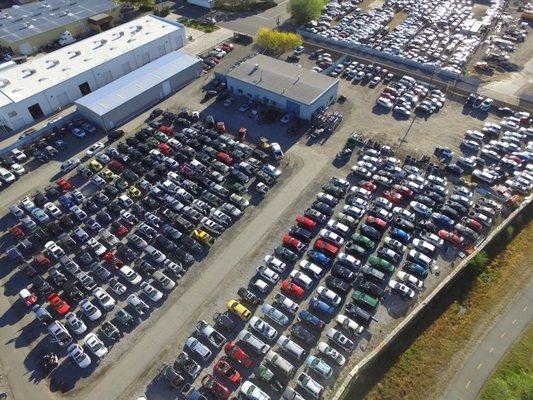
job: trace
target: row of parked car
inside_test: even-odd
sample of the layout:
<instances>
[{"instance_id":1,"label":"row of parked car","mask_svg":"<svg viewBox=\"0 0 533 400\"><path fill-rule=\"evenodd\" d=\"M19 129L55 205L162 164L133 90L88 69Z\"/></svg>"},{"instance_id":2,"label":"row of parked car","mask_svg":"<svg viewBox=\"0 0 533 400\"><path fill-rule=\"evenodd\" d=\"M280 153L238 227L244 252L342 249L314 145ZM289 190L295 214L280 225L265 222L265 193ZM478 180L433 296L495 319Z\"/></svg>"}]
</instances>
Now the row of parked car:
<instances>
[{"instance_id":1,"label":"row of parked car","mask_svg":"<svg viewBox=\"0 0 533 400\"><path fill-rule=\"evenodd\" d=\"M358 5L361 0L344 1L337 0L328 2L318 20L309 22L304 26L305 30L318 36L348 47L355 46L368 47L381 52L424 64L460 73L468 60L481 43L481 34L483 30L476 26L477 22L472 16L472 4L450 0L436 2L427 0L414 2L409 0L388 0L378 7L372 7L363 11ZM489 26L500 17L505 5L505 1L499 0L492 2L483 18L483 26ZM400 11L409 15L392 29L388 26Z\"/></svg>"},{"instance_id":2,"label":"row of parked car","mask_svg":"<svg viewBox=\"0 0 533 400\"><path fill-rule=\"evenodd\" d=\"M51 187L10 207L10 212L21 221L10 230L21 241L7 252L14 260L20 262L19 268L32 282L32 287L21 290L21 297L47 327L54 340L67 348L69 355L82 369L90 365L90 358L74 340L100 321L123 300L128 305L115 313L114 320L102 322L100 329L106 339L118 340L121 335L117 322L127 330L134 326L136 319L129 312L144 318L151 308L143 298L155 304L160 302L194 261L196 255L204 253L225 230L242 214L249 203L243 196L248 190L245 185L254 179L268 187L273 185L281 172L268 163L269 155L244 143L237 142L217 130L215 122L203 124L193 113L183 112L178 115L166 112L160 121L151 121L149 125L115 147L98 147L90 154L95 157L77 169L78 175L89 182L81 191L66 179L59 180L57 188ZM48 303L60 319L55 320L46 308ZM86 347L99 359L103 352L96 354L83 338ZM33 255L33 261L26 262L27 255ZM184 129L183 119L190 122ZM75 312L76 302L80 311ZM65 315L65 324L60 320Z\"/></svg>"}]
</instances>

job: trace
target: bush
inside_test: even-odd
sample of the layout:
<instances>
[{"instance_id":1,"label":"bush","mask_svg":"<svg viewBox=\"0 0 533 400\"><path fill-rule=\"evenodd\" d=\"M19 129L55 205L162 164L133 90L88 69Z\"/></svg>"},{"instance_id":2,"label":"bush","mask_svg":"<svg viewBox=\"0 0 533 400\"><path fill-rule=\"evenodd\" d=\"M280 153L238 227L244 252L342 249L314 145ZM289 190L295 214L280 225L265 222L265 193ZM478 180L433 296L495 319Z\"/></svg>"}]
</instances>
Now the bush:
<instances>
[{"instance_id":1,"label":"bush","mask_svg":"<svg viewBox=\"0 0 533 400\"><path fill-rule=\"evenodd\" d=\"M321 14L322 10L327 2L326 0L291 0L288 6L288 10L292 18L297 24L302 25L312 20L318 19Z\"/></svg>"},{"instance_id":2,"label":"bush","mask_svg":"<svg viewBox=\"0 0 533 400\"><path fill-rule=\"evenodd\" d=\"M170 8L168 7L161 7L163 8L158 8L154 11L154 15L161 17L165 17L169 15L170 13Z\"/></svg>"},{"instance_id":3,"label":"bush","mask_svg":"<svg viewBox=\"0 0 533 400\"><path fill-rule=\"evenodd\" d=\"M479 251L473 258L470 263L471 266L479 271L480 271L485 268L488 264L490 260L486 252L484 251Z\"/></svg>"},{"instance_id":4,"label":"bush","mask_svg":"<svg viewBox=\"0 0 533 400\"><path fill-rule=\"evenodd\" d=\"M281 54L302 45L303 41L300 35L290 32L285 32L274 30L270 30L266 28L261 28L258 32L258 36L257 43L261 46L275 54Z\"/></svg>"},{"instance_id":5,"label":"bush","mask_svg":"<svg viewBox=\"0 0 533 400\"><path fill-rule=\"evenodd\" d=\"M255 12L264 11L268 9L276 7L277 3L273 0L256 1L250 0L245 0L238 2L228 2L223 0L215 1L215 9L224 11L237 12Z\"/></svg>"}]
</instances>

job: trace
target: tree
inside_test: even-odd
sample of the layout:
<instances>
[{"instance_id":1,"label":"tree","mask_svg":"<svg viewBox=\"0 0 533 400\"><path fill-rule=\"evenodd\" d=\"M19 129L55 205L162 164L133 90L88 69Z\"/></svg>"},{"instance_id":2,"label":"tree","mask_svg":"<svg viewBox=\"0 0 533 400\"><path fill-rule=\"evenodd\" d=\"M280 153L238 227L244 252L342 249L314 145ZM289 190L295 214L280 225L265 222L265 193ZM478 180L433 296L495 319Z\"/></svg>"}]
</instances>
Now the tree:
<instances>
[{"instance_id":1,"label":"tree","mask_svg":"<svg viewBox=\"0 0 533 400\"><path fill-rule=\"evenodd\" d=\"M258 32L258 36L257 43L266 49L275 54L281 54L302 45L303 42L301 36L298 34L290 32L284 32L275 30L271 30L266 28L261 28Z\"/></svg>"},{"instance_id":2,"label":"tree","mask_svg":"<svg viewBox=\"0 0 533 400\"><path fill-rule=\"evenodd\" d=\"M290 14L292 19L299 25L303 25L311 20L318 19L326 3L326 0L290 0L288 7L288 11Z\"/></svg>"}]
</instances>

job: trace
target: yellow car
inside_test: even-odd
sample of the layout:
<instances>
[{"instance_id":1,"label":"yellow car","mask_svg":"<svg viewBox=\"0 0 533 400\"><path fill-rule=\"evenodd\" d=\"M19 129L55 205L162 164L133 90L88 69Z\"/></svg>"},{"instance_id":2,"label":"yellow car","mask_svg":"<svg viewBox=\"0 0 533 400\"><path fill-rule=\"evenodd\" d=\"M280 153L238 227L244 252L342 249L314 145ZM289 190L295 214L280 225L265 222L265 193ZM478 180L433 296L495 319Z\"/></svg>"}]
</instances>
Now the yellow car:
<instances>
[{"instance_id":1,"label":"yellow car","mask_svg":"<svg viewBox=\"0 0 533 400\"><path fill-rule=\"evenodd\" d=\"M106 181L110 182L116 179L118 177L112 171L106 168L107 169L102 170L100 174Z\"/></svg>"},{"instance_id":2,"label":"yellow car","mask_svg":"<svg viewBox=\"0 0 533 400\"><path fill-rule=\"evenodd\" d=\"M209 246L213 245L215 241L213 237L206 232L200 229L194 229L194 230L191 235L193 239L195 239L207 246Z\"/></svg>"},{"instance_id":3,"label":"yellow car","mask_svg":"<svg viewBox=\"0 0 533 400\"><path fill-rule=\"evenodd\" d=\"M237 301L232 299L232 300L228 300L227 307L229 311L234 313L240 317L243 321L247 321L253 316L252 312L243 305Z\"/></svg>"},{"instance_id":4,"label":"yellow car","mask_svg":"<svg viewBox=\"0 0 533 400\"><path fill-rule=\"evenodd\" d=\"M98 171L102 170L103 166L98 161L94 160L93 160L88 163L88 167L94 172L98 172Z\"/></svg>"},{"instance_id":5,"label":"yellow car","mask_svg":"<svg viewBox=\"0 0 533 400\"><path fill-rule=\"evenodd\" d=\"M134 186L132 186L128 188L126 192L132 198L137 199L141 197L142 196L142 192L137 188Z\"/></svg>"}]
</instances>

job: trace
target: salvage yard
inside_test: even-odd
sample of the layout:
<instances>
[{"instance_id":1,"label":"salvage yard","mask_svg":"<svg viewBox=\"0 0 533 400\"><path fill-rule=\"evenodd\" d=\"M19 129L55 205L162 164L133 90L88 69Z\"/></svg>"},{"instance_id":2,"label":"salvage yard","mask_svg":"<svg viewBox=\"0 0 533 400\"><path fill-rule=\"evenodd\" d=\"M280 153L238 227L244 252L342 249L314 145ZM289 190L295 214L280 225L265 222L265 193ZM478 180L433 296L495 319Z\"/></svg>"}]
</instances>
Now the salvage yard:
<instances>
[{"instance_id":1,"label":"salvage yard","mask_svg":"<svg viewBox=\"0 0 533 400\"><path fill-rule=\"evenodd\" d=\"M421 199L427 203L450 201L449 197L453 194L457 186L462 186L457 177L447 175L439 162L432 158L438 167L430 171L425 171L426 164L419 163L420 178L413 165L400 172L397 165L402 165L406 155L410 155L417 159L423 156L432 156L436 146L447 147L457 156L461 155L461 139L468 129L481 130L485 122L497 122L500 118L492 113L485 113L447 99L441 110L425 118L417 117L399 118L376 107L376 100L384 87L381 83L375 88L341 79L340 94L347 98L344 102L335 104L330 110L342 113L342 123L332 134L315 140L310 138L307 125L300 126L294 134L288 134L289 125L280 122L268 123L259 123L250 111L240 112L243 100L236 98L225 104L223 99L203 100L208 81L208 77L199 79L165 102L165 109L184 119L179 121L171 115L159 116L154 120L161 120L164 127L173 126L169 131L154 123L153 129L146 129L144 134L137 133L141 127L126 132L126 144L110 143L101 151L118 160L139 176L131 175L124 182L113 174L125 176L124 170L120 167L106 178L119 192L109 189L105 191L109 199L102 199L90 212L86 199L98 192L104 193L104 189L94 182L94 175L103 175L105 159L99 167L93 163L91 177L84 177L79 173L70 173L66 175L70 182L79 189L85 198L76 200L91 215L101 215L104 207L113 216L106 222L97 220L101 226L86 230L85 222L77 221L72 224L83 226L90 236L102 239L102 229L110 229L114 235L118 235L120 226L111 224L119 220L122 227L119 239L123 243L128 243L127 248L118 242L112 245L103 244L107 250L120 248L102 264L111 274L97 278L95 265L78 248L91 239L76 239L69 250L54 237L46 237L46 232L51 232L48 225L43 242L36 245L36 250L41 251L44 243L55 239L67 252L76 254L76 260L89 275L95 275L94 281L105 289L117 304L97 322L90 321L87 314L80 316L87 324L88 330L74 338L81 339L90 331L97 332L103 319L110 321L121 331L120 338L114 339L101 337L110 351L100 362L95 355L90 356L91 366L85 369L76 368L67 355L66 349L52 343L40 323L18 298L19 290L30 284L15 267L3 276L4 292L9 298L10 306L3 314L4 324L21 330L17 337L14 330L7 331L14 337L5 338L9 348L5 351L16 352L19 361L22 354L32 382L49 385L50 376L54 381L53 387L61 386L68 396L82 399L105 398L131 398L135 395L143 395L150 399L182 398L181 392L195 393L191 387L200 388L200 383L205 374L213 374L212 366L226 351L209 346L211 353L202 360L183 344L191 336L198 321L202 320L213 326L223 334L227 340L233 340L246 325L235 314L229 317L235 326L229 333L214 322L215 313L225 312L229 299L238 299L237 290L242 287L249 287L252 292L261 298L262 304L274 304L274 296L279 293L280 282L288 277L292 268L299 269L300 259L304 254L303 250L291 263L288 257L277 256L288 265L277 276L267 272L269 277L256 275L256 268L264 264L265 255L272 254L290 228L297 214L302 214L315 201L317 193L324 190L323 186L333 177L347 180L347 193L335 196L338 200L322 196L334 205L338 201L334 211L317 204L328 217L323 222L316 217L317 227L310 229L312 240L303 231L296 234L306 249L311 249L326 221L348 205L360 207L362 213L354 222L347 233L340 228L333 229L348 242L354 233L361 233L361 225L365 223L373 229L364 228L364 235L373 236L375 243L359 254L360 250L353 246L347 251L343 243L341 251L352 252L358 261L348 262L332 262L339 250L334 247L326 251L328 260L321 259L323 263L302 298L290 297L297 302L299 311L308 309L327 324L318 331L308 325L296 322L294 317L281 309L291 321L289 326L281 326L264 317L260 306L255 307L248 303L242 303L258 316L268 321L276 330L276 339L281 334L286 335L303 347L308 355L320 356L316 349L319 341L327 342L347 358L343 367L333 367L333 378L323 379L313 371L309 375L325 388L323 398L330 396L337 378L347 372L372 347L377 345L413 305L415 301L419 301L459 262L463 252L469 251L474 240L462 239L459 248L450 242L442 243L441 239L431 237L437 248L427 247L423 249L437 262L427 262L427 267L405 267L403 271L410 271L417 280L409 280L416 287L423 279L423 287L415 290L402 287L407 297L402 297L392 292L387 283L390 276L399 281L398 273L408 260L408 253L425 246L419 241L416 247L412 239L421 237L424 230L433 231L437 236L444 227L450 230L455 226L452 220L435 215L432 219L436 226L431 223L421 223L422 219L429 219L429 214L422 218L420 214L404 213L401 208L413 210L409 205L415 195L402 184L395 189L403 196L395 197L395 192L383 194L388 188L365 183L363 178L351 172L357 161L370 162L373 173L379 170L394 170L395 183L400 183L401 179L418 181L437 190L446 191L446 196L440 196ZM374 320L361 323L364 314L353 315L345 310L352 295L351 287L358 289L364 279L360 270L377 248L397 248L401 261L383 263L373 258L373 266L377 272L383 271L387 274L375 282L384 294L375 288L365 289L367 294L374 297L370 292L381 293L381 299L374 313L366 306L374 300L365 297L366 307L361 302L357 303L362 309L372 313ZM341 294L342 281L349 285L346 294L342 296L342 306L329 307L327 298L317 306L323 313L309 306L309 300L313 297L320 297L314 290L319 286L327 286ZM297 368L286 377L281 379L283 384L296 388L296 378L304 371L309 372L305 365L306 356L298 360L279 349L274 340L260 338ZM178 354L184 351L202 367L202 372L194 380L174 363ZM252 153L262 136L271 143L278 142L286 155L277 160L267 147L263 161L261 152ZM164 363L176 367L177 371L183 378L178 391L169 387L161 372ZM337 314L343 314L364 327L361 334L354 334L338 326L336 320ZM48 376L42 372L42 356L52 351L59 356L59 365ZM390 147L402 162L393 161L385 150L381 153L366 147L363 142L370 138ZM353 341L353 345L344 345L350 350L343 350L339 342L328 341L326 334L330 328L340 329L346 339ZM154 286L155 291L144 285L146 291L139 290L135 278L120 269L124 263L133 267L142 279ZM153 282L155 270L161 271L176 283L176 287L165 292L163 285ZM203 234L184 244L181 236L190 234L194 237L194 228L188 225L187 221L217 239L213 246L204 244L211 242ZM136 320L133 326L122 326L113 314L122 307ZM289 334L291 327L297 325L303 327L310 332L313 339L308 343ZM196 119L192 113L182 114L184 108L201 112L202 128L195 133L185 128ZM360 135L351 139L353 155L342 160L334 159L354 132ZM216 181L226 189L238 192L242 190L232 182L239 182L247 187L241 193L250 204L247 208L244 201L234 196L230 198L228 193L216 186ZM264 194L255 189L258 181L270 182L264 175L277 175L277 168L281 174ZM479 203L481 196L469 188L462 192L469 199L464 207L470 209L474 203ZM281 393L275 391L256 377L250 379L273 398L280 398ZM235 166L237 158L245 160L252 166L257 163L257 168L266 172L259 178L256 168L242 167L229 169L225 164ZM247 144L250 148L235 143L236 133L241 127L247 128ZM230 361L231 365L239 371L244 381L249 379L254 370L242 368L238 363ZM256 367L262 360L248 345L238 342L245 352L251 355ZM125 287L126 293L119 293L111 288L110 276L116 278ZM104 303L98 303L90 294L94 290L92 284L80 289L96 305L103 309ZM133 246L132 233L139 233L139 237L154 245L154 249L147 248L148 243ZM131 299L128 306L126 298L135 293L149 307L149 311L142 311L137 300ZM61 255L51 256L49 251L46 256L50 264L60 268ZM224 129L219 124L205 129L207 115L213 116L215 122L223 121ZM385 246L381 239L390 236L405 243ZM224 217L214 211L215 207L226 212L232 222L225 228ZM18 222L13 216L6 216L2 224L6 228ZM268 286L264 293L257 289L265 285L249 285L259 277ZM119 197L126 187L135 186L140 192L129 190L130 198ZM65 212L74 212L71 204L61 200L61 209ZM239 389L218 375L214 376L231 390ZM162 300L151 301L147 293L159 298L158 292L165 293ZM490 227L479 227L472 223L483 237ZM30 194L26 188L16 197L17 201ZM195 217L185 204L189 205L203 215ZM399 203L390 204L386 201L378 200L383 195ZM425 259L415 252L410 255L423 264ZM172 183L187 189L194 196L173 187ZM199 164L193 164L192 158L203 160L205 170ZM144 223L151 225L155 232L139 227ZM446 214L453 214L455 209L460 207L456 204L453 208L448 207ZM22 256L30 262L33 255L30 251ZM209 343L200 335L194 334L205 346ZM220 227L202 218L217 219ZM176 266L163 262L167 258L177 263ZM75 309L77 300L69 299L71 307ZM76 228L67 226L60 229L70 232ZM93 242L93 252L100 252L98 245ZM71 188L64 193L73 200ZM436 176L447 177L442 185ZM337 276L336 285L332 284L331 275ZM323 360L332 366L333 361L322 356ZM354 236L353 241L360 243L364 239ZM384 220L367 219L369 214ZM68 268L62 273L72 279ZM368 188L372 193L362 191L356 187ZM227 131L222 140L218 138L223 130ZM33 207L26 201L26 210L30 211ZM448 241L460 241L455 237L450 235ZM161 145L165 140L173 150ZM31 289L38 293L38 285L34 284ZM201 389L202 393L211 398L206 389ZM170 243L160 238L165 236L171 239ZM4 240L12 243L13 239L6 236ZM177 121L170 125L169 116ZM200 249L193 243L204 243ZM268 368L277 371L271 364L266 364ZM22 228L30 235L32 229ZM50 283L56 287L55 280L49 279ZM369 271L365 279L372 280ZM162 131L176 141L169 140ZM117 149L116 153L110 150L110 146ZM38 294L39 300L47 293ZM226 149L227 155L218 154ZM58 393L48 397L61 397ZM171 182L162 184L168 177ZM140 263L141 253L145 263ZM10 197L13 192L14 186L10 188ZM499 216L495 216L494 222L499 221ZM374 272L374 279L381 274ZM244 53L245 48L235 50ZM409 173L414 174L411 178L406 178ZM437 205L433 205L433 211L437 211ZM254 335L260 335L246 327ZM209 146L214 152L204 149ZM273 164L272 169L264 164ZM161 193L154 190L157 185ZM174 230L163 227L170 225ZM62 315L54 314L60 320ZM302 395L310 397L299 389ZM205 207L197 199L204 201ZM456 215L457 223L461 215ZM160 149L154 153L154 147ZM339 188L345 183L338 183ZM244 151L241 156L238 150ZM231 206L223 206L224 202ZM172 208L172 212L164 211ZM393 272L387 272L391 267Z\"/></svg>"}]
</instances>

